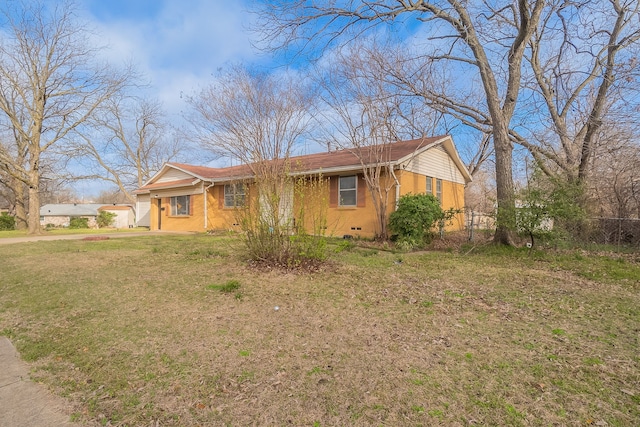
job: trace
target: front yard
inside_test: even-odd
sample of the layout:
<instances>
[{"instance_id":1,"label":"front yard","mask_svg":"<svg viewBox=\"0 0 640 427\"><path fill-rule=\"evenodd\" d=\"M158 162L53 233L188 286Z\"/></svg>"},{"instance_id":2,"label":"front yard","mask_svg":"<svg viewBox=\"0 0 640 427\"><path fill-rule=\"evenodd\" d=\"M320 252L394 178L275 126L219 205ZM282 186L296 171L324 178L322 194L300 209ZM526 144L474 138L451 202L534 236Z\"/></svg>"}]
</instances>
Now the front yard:
<instances>
[{"instance_id":1,"label":"front yard","mask_svg":"<svg viewBox=\"0 0 640 427\"><path fill-rule=\"evenodd\" d=\"M491 248L471 251L401 254L338 245L329 265L317 273L286 273L249 268L239 255L239 243L231 237L193 235L133 237L100 241L54 241L0 246L0 333L9 337L33 368L32 377L68 399L70 419L90 425L238 425L340 426L345 425L636 425L640 415L640 255L590 254L582 252L542 253Z\"/></svg>"}]
</instances>

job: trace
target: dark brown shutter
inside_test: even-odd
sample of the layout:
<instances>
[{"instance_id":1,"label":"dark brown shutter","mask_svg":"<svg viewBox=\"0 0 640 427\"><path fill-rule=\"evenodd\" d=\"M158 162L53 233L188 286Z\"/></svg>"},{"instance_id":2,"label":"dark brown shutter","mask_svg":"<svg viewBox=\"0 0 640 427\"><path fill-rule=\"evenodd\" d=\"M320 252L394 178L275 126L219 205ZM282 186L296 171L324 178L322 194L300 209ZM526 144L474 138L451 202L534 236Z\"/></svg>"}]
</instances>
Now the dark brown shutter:
<instances>
[{"instance_id":1,"label":"dark brown shutter","mask_svg":"<svg viewBox=\"0 0 640 427\"><path fill-rule=\"evenodd\" d=\"M363 175L357 175L357 207L365 207L366 205L366 197L367 189L366 180L365 180Z\"/></svg>"},{"instance_id":2,"label":"dark brown shutter","mask_svg":"<svg viewBox=\"0 0 640 427\"><path fill-rule=\"evenodd\" d=\"M217 188L219 188L218 203L218 207L219 209L223 209L224 207L224 185L221 185Z\"/></svg>"},{"instance_id":3,"label":"dark brown shutter","mask_svg":"<svg viewBox=\"0 0 640 427\"><path fill-rule=\"evenodd\" d=\"M330 208L334 208L338 207L338 190L339 176L334 176L329 178L329 189L330 193L329 198L329 206Z\"/></svg>"},{"instance_id":4,"label":"dark brown shutter","mask_svg":"<svg viewBox=\"0 0 640 427\"><path fill-rule=\"evenodd\" d=\"M163 206L165 210L165 216L169 216L171 209L171 202L170 204L171 198L169 197L163 199Z\"/></svg>"},{"instance_id":5,"label":"dark brown shutter","mask_svg":"<svg viewBox=\"0 0 640 427\"><path fill-rule=\"evenodd\" d=\"M189 201L189 215L193 215L193 207L195 198L194 195L191 195Z\"/></svg>"}]
</instances>

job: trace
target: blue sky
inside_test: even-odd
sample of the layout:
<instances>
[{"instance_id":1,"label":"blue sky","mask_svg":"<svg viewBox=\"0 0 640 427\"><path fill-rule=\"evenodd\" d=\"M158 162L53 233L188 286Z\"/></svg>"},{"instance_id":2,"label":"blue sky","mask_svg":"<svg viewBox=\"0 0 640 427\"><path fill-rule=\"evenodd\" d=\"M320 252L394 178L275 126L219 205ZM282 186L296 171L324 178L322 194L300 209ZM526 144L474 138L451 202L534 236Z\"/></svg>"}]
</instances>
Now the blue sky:
<instances>
[{"instance_id":1,"label":"blue sky","mask_svg":"<svg viewBox=\"0 0 640 427\"><path fill-rule=\"evenodd\" d=\"M178 114L184 105L183 95L192 93L212 80L212 75L219 68L231 62L261 63L269 62L269 58L258 53L251 45L248 29L253 16L247 12L248 1L231 0L78 0L78 5L84 18L97 33L98 43L109 46L103 53L109 61L114 63L130 60L150 83L149 93L160 99L170 114Z\"/></svg>"},{"instance_id":2,"label":"blue sky","mask_svg":"<svg viewBox=\"0 0 640 427\"><path fill-rule=\"evenodd\" d=\"M256 0L76 0L83 17L96 32L96 45L107 45L108 49L103 52L109 61L115 63L130 60L150 82L150 94L160 99L170 114L178 116L184 105L184 96L213 81L213 74L226 64L238 62L274 69L292 59L285 53L275 59L273 54L260 52L252 46L250 29L255 27L256 16L248 11L257 4ZM414 19L404 18L394 25L375 27L390 39L410 37L421 25ZM293 59L303 66L304 56Z\"/></svg>"}]
</instances>

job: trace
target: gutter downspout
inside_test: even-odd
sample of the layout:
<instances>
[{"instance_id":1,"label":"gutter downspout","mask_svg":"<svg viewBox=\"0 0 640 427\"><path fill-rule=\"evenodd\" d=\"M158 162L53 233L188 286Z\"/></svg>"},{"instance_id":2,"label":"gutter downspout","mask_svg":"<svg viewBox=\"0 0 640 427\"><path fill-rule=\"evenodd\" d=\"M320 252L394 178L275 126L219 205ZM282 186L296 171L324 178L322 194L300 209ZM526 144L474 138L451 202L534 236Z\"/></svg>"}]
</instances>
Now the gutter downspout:
<instances>
[{"instance_id":1,"label":"gutter downspout","mask_svg":"<svg viewBox=\"0 0 640 427\"><path fill-rule=\"evenodd\" d=\"M207 196L209 188L213 187L215 183L211 182L211 184L205 188L203 184L203 194L204 214L204 228L205 232L207 231L208 223L208 203Z\"/></svg>"},{"instance_id":2,"label":"gutter downspout","mask_svg":"<svg viewBox=\"0 0 640 427\"><path fill-rule=\"evenodd\" d=\"M394 166L389 169L391 170L391 174L395 182L395 196L394 211L396 211L397 210L400 196L400 184L398 179L395 173Z\"/></svg>"}]
</instances>

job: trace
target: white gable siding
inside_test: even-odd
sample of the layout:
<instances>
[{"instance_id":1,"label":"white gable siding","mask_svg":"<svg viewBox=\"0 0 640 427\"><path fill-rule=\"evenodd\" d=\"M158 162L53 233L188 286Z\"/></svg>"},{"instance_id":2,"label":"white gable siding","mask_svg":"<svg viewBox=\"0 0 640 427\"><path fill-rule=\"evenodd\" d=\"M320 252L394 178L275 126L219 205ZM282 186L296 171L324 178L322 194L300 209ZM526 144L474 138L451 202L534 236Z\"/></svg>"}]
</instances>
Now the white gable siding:
<instances>
[{"instance_id":1,"label":"white gable siding","mask_svg":"<svg viewBox=\"0 0 640 427\"><path fill-rule=\"evenodd\" d=\"M187 179L191 178L196 179L194 176L173 168L169 168L162 176L157 179L154 183L160 183L173 181Z\"/></svg>"},{"instance_id":2,"label":"white gable siding","mask_svg":"<svg viewBox=\"0 0 640 427\"><path fill-rule=\"evenodd\" d=\"M448 154L442 147L438 146L427 150L408 161L406 164L405 170L423 175L437 178L465 185L464 177Z\"/></svg>"}]
</instances>

